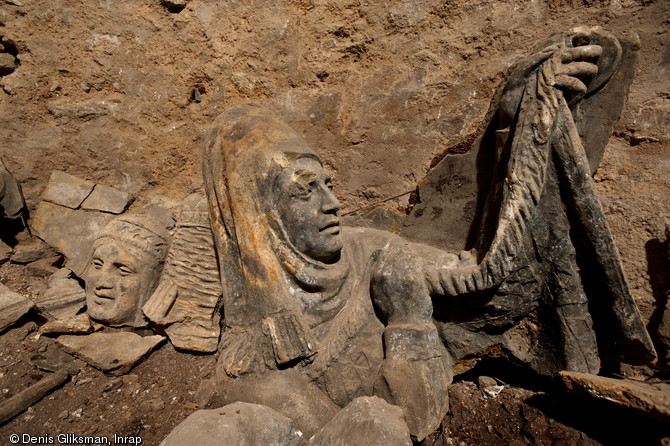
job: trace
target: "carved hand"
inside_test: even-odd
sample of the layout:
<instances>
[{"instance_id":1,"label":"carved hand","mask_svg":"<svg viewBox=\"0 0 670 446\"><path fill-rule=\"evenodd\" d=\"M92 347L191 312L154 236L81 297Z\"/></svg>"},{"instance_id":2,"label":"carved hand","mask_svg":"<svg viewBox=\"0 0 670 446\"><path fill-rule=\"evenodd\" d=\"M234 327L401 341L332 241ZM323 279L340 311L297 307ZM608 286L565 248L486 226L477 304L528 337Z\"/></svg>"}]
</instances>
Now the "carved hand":
<instances>
[{"instance_id":1,"label":"carved hand","mask_svg":"<svg viewBox=\"0 0 670 446\"><path fill-rule=\"evenodd\" d=\"M564 94L570 106L582 99L587 90L587 84L598 72L598 66L595 64L602 53L602 47L595 45L585 45L571 48L561 46L547 62L542 65L543 72L549 85L561 90Z\"/></svg>"},{"instance_id":2,"label":"carved hand","mask_svg":"<svg viewBox=\"0 0 670 446\"><path fill-rule=\"evenodd\" d=\"M602 48L597 45L582 45L583 42L588 42L588 36L584 34L578 34L571 39L573 47L569 47L564 43L557 43L547 47L529 56L518 64L510 76L503 91L499 109L500 128L506 128L514 118L518 110L528 77L538 69L542 69L543 74L551 85L563 91L570 105L580 101L587 89L586 83L596 75L598 71L596 63L602 52Z\"/></svg>"}]
</instances>

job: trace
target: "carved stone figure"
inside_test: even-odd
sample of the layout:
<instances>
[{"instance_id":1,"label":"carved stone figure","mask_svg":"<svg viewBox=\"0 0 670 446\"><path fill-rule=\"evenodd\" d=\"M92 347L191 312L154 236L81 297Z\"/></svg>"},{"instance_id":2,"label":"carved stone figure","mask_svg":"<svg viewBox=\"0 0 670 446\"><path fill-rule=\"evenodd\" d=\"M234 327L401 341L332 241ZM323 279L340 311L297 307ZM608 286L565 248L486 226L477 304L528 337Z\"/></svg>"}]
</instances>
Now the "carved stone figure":
<instances>
[{"instance_id":1,"label":"carved stone figure","mask_svg":"<svg viewBox=\"0 0 670 446\"><path fill-rule=\"evenodd\" d=\"M457 298L435 301L434 316L444 343L456 360L476 358L491 348L545 375L555 375L560 369L596 374L601 367L616 369L620 363L645 364L654 359L655 352L625 280L622 267L592 179L621 110L634 73L639 43L636 37L615 36L599 29L579 29L553 36L513 70L511 76L494 97L488 121L468 154L447 156L424 179L418 189L420 200L400 231L404 237L450 250L475 250L480 266L454 283L457 288L477 291ZM489 287L486 276L499 278L499 286ZM583 61L567 62L568 55L582 54Z\"/></svg>"},{"instance_id":2,"label":"carved stone figure","mask_svg":"<svg viewBox=\"0 0 670 446\"><path fill-rule=\"evenodd\" d=\"M91 318L108 326L127 326L140 327L148 324L140 309L157 285L170 242L170 230L173 225L172 219L159 212L150 214L124 215L114 219L97 235L93 245L89 263L85 271L87 313Z\"/></svg>"},{"instance_id":3,"label":"carved stone figure","mask_svg":"<svg viewBox=\"0 0 670 446\"><path fill-rule=\"evenodd\" d=\"M598 116L586 107L597 93L620 101L626 91L617 74L624 56L620 41L604 31L583 29L552 38L518 66L494 100L489 127L469 157L443 162L433 171L445 175L445 166L469 167L466 180L477 185L468 222L453 235L420 205L404 226L403 237L379 229L342 226L331 179L319 159L298 134L267 111L253 105L240 105L219 116L207 138L202 166L221 281L224 315L217 374L219 396L224 404L244 401L267 405L293 419L307 436L315 432L340 409L359 396L378 396L402 408L411 435L420 441L437 428L448 407L447 389L456 362L496 344L541 373L553 374L562 369L595 372L600 366L599 354L643 363L656 355L627 287L590 177L612 128L582 137L574 121ZM615 354L601 342L599 332L611 335L622 351ZM585 263L597 271L586 284L579 270ZM602 113L613 123L619 111ZM450 192L443 192L441 206L446 207ZM440 188L430 198L440 202ZM462 211L452 208L452 222ZM592 308L606 312L592 318ZM581 231L576 243L572 230Z\"/></svg>"},{"instance_id":4,"label":"carved stone figure","mask_svg":"<svg viewBox=\"0 0 670 446\"><path fill-rule=\"evenodd\" d=\"M217 350L220 330L221 285L212 235L206 198L194 193L185 199L177 224L164 270L156 290L143 307L143 312L152 323L163 328L174 346L181 349L204 352L213 352Z\"/></svg>"}]
</instances>

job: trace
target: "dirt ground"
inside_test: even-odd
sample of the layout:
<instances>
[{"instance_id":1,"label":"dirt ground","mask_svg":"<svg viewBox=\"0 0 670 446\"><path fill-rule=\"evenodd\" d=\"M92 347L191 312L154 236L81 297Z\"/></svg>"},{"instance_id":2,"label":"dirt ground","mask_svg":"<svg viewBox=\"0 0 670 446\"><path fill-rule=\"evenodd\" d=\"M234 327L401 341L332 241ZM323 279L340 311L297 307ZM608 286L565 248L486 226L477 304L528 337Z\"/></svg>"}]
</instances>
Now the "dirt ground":
<instances>
[{"instance_id":1,"label":"dirt ground","mask_svg":"<svg viewBox=\"0 0 670 446\"><path fill-rule=\"evenodd\" d=\"M450 388L450 411L444 418L440 429L422 442L423 446L454 445L614 445L623 444L656 445L670 445L670 426L650 419L640 414L604 403L570 396L557 384L541 380L498 360L487 360L465 375L458 377ZM202 401L200 384L214 375L215 361L213 355L194 355L177 351L169 344L165 344L129 373L121 377L109 376L81 362L81 371L61 387L0 428L0 444L6 444L11 434L25 434L53 438L56 445L59 434L74 434L80 436L106 436L111 440L116 436L140 437L144 445L158 445L172 429L198 408L208 408ZM35 340L36 322L27 316L20 324L0 337L0 391L4 400L47 375L34 364L35 359L50 349L57 349L52 339L43 336ZM486 379L504 387L498 394L486 393ZM667 378L657 374L644 377L652 383ZM495 374L495 378L481 378L487 374Z\"/></svg>"},{"instance_id":2,"label":"dirt ground","mask_svg":"<svg viewBox=\"0 0 670 446\"><path fill-rule=\"evenodd\" d=\"M412 190L426 173L433 157L471 135L480 126L504 70L552 33L583 24L639 36L641 47L637 72L621 121L615 129L595 180L633 294L654 340L667 302L670 275L664 226L670 217L670 3L664 0L551 0L539 1L455 0L375 1L353 0L190 0L184 9L167 8L158 0L54 0L47 2L0 0L0 53L15 56L14 72L0 71L0 157L21 183L31 216L54 169L134 194L133 209L155 204L176 210L187 195L203 191L199 155L209 123L223 110L240 102L257 101L279 114L307 139L334 175L336 192L345 213ZM458 378L451 390L451 409L440 431L423 442L437 445L502 444L670 444L668 428L634 413L567 397L561 388L494 361ZM0 444L6 444L11 433L139 436L149 445L157 444L203 400L198 387L214 373L214 356L182 353L165 344L124 377L114 378L83 364L79 374L0 429ZM47 335L35 340L35 331L43 319L34 313L0 336L0 402L47 376L34 365L35 358L56 346ZM0 282L33 299L45 291L47 278L31 275L25 266L7 262L0 266ZM496 397L486 396L478 384L477 374L491 375L506 386ZM668 380L661 366L640 372L647 380ZM401 208L407 205L407 196L389 202ZM9 245L28 240L25 232Z\"/></svg>"}]
</instances>

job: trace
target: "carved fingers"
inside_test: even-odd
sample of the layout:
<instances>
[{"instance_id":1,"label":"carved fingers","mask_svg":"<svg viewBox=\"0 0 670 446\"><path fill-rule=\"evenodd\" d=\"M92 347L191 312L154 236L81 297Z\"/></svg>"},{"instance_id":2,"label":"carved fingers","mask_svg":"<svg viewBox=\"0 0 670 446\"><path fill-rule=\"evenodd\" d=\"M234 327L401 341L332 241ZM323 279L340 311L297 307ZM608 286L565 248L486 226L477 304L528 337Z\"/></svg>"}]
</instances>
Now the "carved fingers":
<instances>
[{"instance_id":1,"label":"carved fingers","mask_svg":"<svg viewBox=\"0 0 670 446\"><path fill-rule=\"evenodd\" d=\"M553 57L548 66L551 71L548 77L553 79L553 86L562 90L571 97L581 97L587 92L587 83L598 73L597 60L602 53L602 47L595 45L586 45L573 48L565 48L560 51Z\"/></svg>"}]
</instances>

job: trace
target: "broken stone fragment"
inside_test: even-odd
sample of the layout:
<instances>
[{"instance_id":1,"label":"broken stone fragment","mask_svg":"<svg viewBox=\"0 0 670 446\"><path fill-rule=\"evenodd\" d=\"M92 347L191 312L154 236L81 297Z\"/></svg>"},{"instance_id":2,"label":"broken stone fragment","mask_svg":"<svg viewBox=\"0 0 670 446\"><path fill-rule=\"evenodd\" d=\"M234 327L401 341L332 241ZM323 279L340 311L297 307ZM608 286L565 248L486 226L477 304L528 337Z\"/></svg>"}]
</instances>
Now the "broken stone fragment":
<instances>
[{"instance_id":1,"label":"broken stone fragment","mask_svg":"<svg viewBox=\"0 0 670 446\"><path fill-rule=\"evenodd\" d=\"M174 220L170 214L163 209L156 208L141 214L128 214L117 217L96 235L88 258L92 260L85 272L87 313L92 319L113 327L127 326L140 327L147 325L147 321L142 312L142 306L152 294L158 282L169 247Z\"/></svg>"},{"instance_id":2,"label":"broken stone fragment","mask_svg":"<svg viewBox=\"0 0 670 446\"><path fill-rule=\"evenodd\" d=\"M268 444L286 446L298 446L302 444L302 434L295 426L292 420L266 406L242 402L237 402L217 409L196 411L180 424L161 442L159 446L175 446L187 444L196 444L202 446L229 445L237 444L242 445L257 445Z\"/></svg>"},{"instance_id":3,"label":"broken stone fragment","mask_svg":"<svg viewBox=\"0 0 670 446\"><path fill-rule=\"evenodd\" d=\"M20 184L7 168L0 157L0 207L4 216L11 218L18 217L25 208L25 202Z\"/></svg>"},{"instance_id":4,"label":"broken stone fragment","mask_svg":"<svg viewBox=\"0 0 670 446\"><path fill-rule=\"evenodd\" d=\"M34 307L33 301L26 297L11 290L0 282L0 333L4 331L15 323L24 315Z\"/></svg>"},{"instance_id":5,"label":"broken stone fragment","mask_svg":"<svg viewBox=\"0 0 670 446\"><path fill-rule=\"evenodd\" d=\"M112 106L103 102L77 103L71 103L60 101L56 102L47 103L47 110L56 117L83 118L92 118L109 114L112 110Z\"/></svg>"},{"instance_id":6,"label":"broken stone fragment","mask_svg":"<svg viewBox=\"0 0 670 446\"><path fill-rule=\"evenodd\" d=\"M6 245L4 242L0 241L0 264L2 264L9 260L14 251L13 250L10 246Z\"/></svg>"},{"instance_id":7,"label":"broken stone fragment","mask_svg":"<svg viewBox=\"0 0 670 446\"><path fill-rule=\"evenodd\" d=\"M81 209L95 210L117 214L123 213L135 198L129 193L122 192L110 187L101 185L96 185L90 195L85 199L81 205Z\"/></svg>"},{"instance_id":8,"label":"broken stone fragment","mask_svg":"<svg viewBox=\"0 0 670 446\"><path fill-rule=\"evenodd\" d=\"M339 412L316 434L308 442L308 446L324 446L336 444L353 445L405 446L412 444L409 431L403 417L403 411L399 407L391 405L379 397L360 397L355 399Z\"/></svg>"},{"instance_id":9,"label":"broken stone fragment","mask_svg":"<svg viewBox=\"0 0 670 446\"><path fill-rule=\"evenodd\" d=\"M75 210L46 201L42 201L37 207L32 226L35 232L40 238L63 254L71 261L67 265L76 275L81 276L95 235L105 227L115 216L109 213Z\"/></svg>"},{"instance_id":10,"label":"broken stone fragment","mask_svg":"<svg viewBox=\"0 0 670 446\"><path fill-rule=\"evenodd\" d=\"M59 269L55 266L60 263L62 259L62 256L55 256L53 257L44 259L40 259L30 263L26 267L26 272L30 275L34 277L48 277L54 273Z\"/></svg>"},{"instance_id":11,"label":"broken stone fragment","mask_svg":"<svg viewBox=\"0 0 670 446\"><path fill-rule=\"evenodd\" d=\"M86 314L81 314L68 319L61 319L48 322L41 326L38 333L45 334L50 334L54 333L61 334L87 334L100 329L103 325L92 322Z\"/></svg>"},{"instance_id":12,"label":"broken stone fragment","mask_svg":"<svg viewBox=\"0 0 670 446\"><path fill-rule=\"evenodd\" d=\"M14 56L8 53L0 53L0 77L11 73L16 69L16 60Z\"/></svg>"},{"instance_id":13,"label":"broken stone fragment","mask_svg":"<svg viewBox=\"0 0 670 446\"><path fill-rule=\"evenodd\" d=\"M47 346L45 351L36 353L30 358L30 362L40 369L51 372L55 372L59 370L66 370L70 375L74 375L78 373L80 368L76 363L82 361L77 360L72 356L53 346Z\"/></svg>"},{"instance_id":14,"label":"broken stone fragment","mask_svg":"<svg viewBox=\"0 0 670 446\"><path fill-rule=\"evenodd\" d=\"M56 253L45 243L39 239L34 237L25 243L20 243L17 245L11 258L11 263L24 264L31 263L41 259L53 257Z\"/></svg>"},{"instance_id":15,"label":"broken stone fragment","mask_svg":"<svg viewBox=\"0 0 670 446\"><path fill-rule=\"evenodd\" d=\"M144 337L128 332L119 332L115 333L95 333L84 336L78 336L64 335L57 338L56 343L67 352L82 359L92 366L110 374L118 376L128 372L160 344L165 338L157 335Z\"/></svg>"},{"instance_id":16,"label":"broken stone fragment","mask_svg":"<svg viewBox=\"0 0 670 446\"><path fill-rule=\"evenodd\" d=\"M615 379L582 373L562 371L560 375L564 384L570 392L584 396L614 403L621 406L637 410L652 418L664 422L670 422L670 384L652 384L624 379Z\"/></svg>"},{"instance_id":17,"label":"broken stone fragment","mask_svg":"<svg viewBox=\"0 0 670 446\"><path fill-rule=\"evenodd\" d=\"M95 183L78 178L61 171L53 171L46 189L43 194L42 199L46 201L73 209L78 208L82 203L91 193L95 185Z\"/></svg>"},{"instance_id":18,"label":"broken stone fragment","mask_svg":"<svg viewBox=\"0 0 670 446\"><path fill-rule=\"evenodd\" d=\"M217 349L220 332L220 306L222 291L213 239L209 219L209 212L205 198L194 193L185 199L172 241L164 269L156 289L142 309L147 318L154 324L163 328L174 346L180 349L204 352L213 352Z\"/></svg>"},{"instance_id":19,"label":"broken stone fragment","mask_svg":"<svg viewBox=\"0 0 670 446\"><path fill-rule=\"evenodd\" d=\"M39 311L55 319L68 319L74 317L83 307L85 303L85 292L78 280L72 277L72 271L66 268L62 268L52 275L49 281L47 290L44 295L38 298L35 303Z\"/></svg>"}]
</instances>

